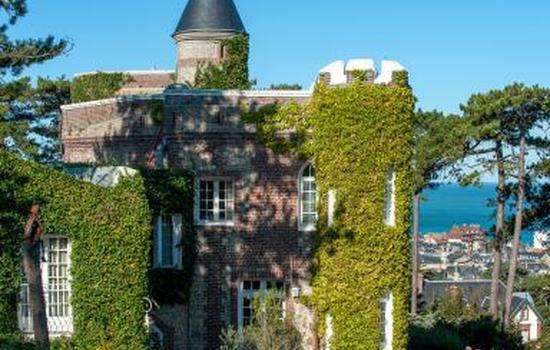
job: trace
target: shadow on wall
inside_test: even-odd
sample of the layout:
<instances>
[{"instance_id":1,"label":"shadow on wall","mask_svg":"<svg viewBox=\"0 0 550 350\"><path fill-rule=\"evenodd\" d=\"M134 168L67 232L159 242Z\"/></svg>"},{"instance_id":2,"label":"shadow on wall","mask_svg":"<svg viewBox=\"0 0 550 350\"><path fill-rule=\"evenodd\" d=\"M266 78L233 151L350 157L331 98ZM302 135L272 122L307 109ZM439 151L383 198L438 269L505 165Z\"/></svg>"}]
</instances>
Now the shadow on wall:
<instances>
[{"instance_id":1,"label":"shadow on wall","mask_svg":"<svg viewBox=\"0 0 550 350\"><path fill-rule=\"evenodd\" d=\"M298 233L298 175L306 160L293 155L278 155L258 142L252 126L242 124L240 117L240 107L242 103L254 109L264 104L245 97L212 92L204 94L166 94L164 98L164 119L162 125L155 125L150 114L152 101L163 101L162 97L141 100L118 99L115 109L119 118L117 128L105 128L103 137L95 139L92 146L94 160L98 163L139 167L146 166L148 155L155 154L157 167L164 167L190 170L201 177L216 178L223 177L233 179L235 188L235 222L234 226L214 227L198 227L198 256L196 262L196 290L202 289L206 294L207 310L218 309L222 312L211 312L197 327L191 325L191 333L207 333L200 337L208 340L207 348L219 348L219 333L229 324L236 324L236 305L228 300L235 300L240 281L247 280L267 280L284 281L289 286L308 288L312 236L308 233ZM189 305L194 318L200 318L201 313ZM224 300L225 305L216 305L218 300Z\"/></svg>"}]
</instances>

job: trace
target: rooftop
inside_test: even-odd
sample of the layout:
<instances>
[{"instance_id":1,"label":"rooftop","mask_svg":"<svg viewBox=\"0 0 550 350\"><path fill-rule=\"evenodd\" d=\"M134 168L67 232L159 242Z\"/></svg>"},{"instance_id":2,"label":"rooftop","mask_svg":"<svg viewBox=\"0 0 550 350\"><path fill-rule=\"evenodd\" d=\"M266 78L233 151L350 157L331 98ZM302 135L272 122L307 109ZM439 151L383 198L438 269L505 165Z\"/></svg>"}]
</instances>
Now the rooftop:
<instances>
[{"instance_id":1,"label":"rooftop","mask_svg":"<svg viewBox=\"0 0 550 350\"><path fill-rule=\"evenodd\" d=\"M176 29L174 35L182 33L213 32L226 32L231 33L246 32L245 28L233 0L189 0Z\"/></svg>"}]
</instances>

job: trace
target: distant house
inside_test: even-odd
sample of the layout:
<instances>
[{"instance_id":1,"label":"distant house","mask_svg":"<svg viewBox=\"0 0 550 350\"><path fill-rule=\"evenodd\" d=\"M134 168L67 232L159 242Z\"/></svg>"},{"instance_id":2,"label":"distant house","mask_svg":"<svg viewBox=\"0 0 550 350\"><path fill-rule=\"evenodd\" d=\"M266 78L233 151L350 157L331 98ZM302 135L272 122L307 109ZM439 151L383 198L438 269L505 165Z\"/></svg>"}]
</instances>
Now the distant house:
<instances>
[{"instance_id":1,"label":"distant house","mask_svg":"<svg viewBox=\"0 0 550 350\"><path fill-rule=\"evenodd\" d=\"M453 226L449 232L446 236L446 239L451 243L460 243L465 244L471 249L475 251L484 250L486 246L486 232L482 229L480 225L463 225L461 226Z\"/></svg>"},{"instance_id":2,"label":"distant house","mask_svg":"<svg viewBox=\"0 0 550 350\"><path fill-rule=\"evenodd\" d=\"M517 325L521 332L524 342L529 342L536 341L542 335L543 323L543 318L537 309L533 300L530 294L524 292L522 293L514 293L512 304L512 318Z\"/></svg>"},{"instance_id":3,"label":"distant house","mask_svg":"<svg viewBox=\"0 0 550 350\"><path fill-rule=\"evenodd\" d=\"M420 289L421 295L420 300L427 306L431 305L442 299L448 291L459 288L465 301L480 311L486 311L490 305L491 284L491 280L450 281L443 280L437 281L424 281ZM530 294L526 292L514 293L512 304L512 319L521 332L523 339L525 343L535 341L541 337L543 328L543 318L537 308ZM499 296L499 308L502 309L504 304L506 286L500 281Z\"/></svg>"}]
</instances>

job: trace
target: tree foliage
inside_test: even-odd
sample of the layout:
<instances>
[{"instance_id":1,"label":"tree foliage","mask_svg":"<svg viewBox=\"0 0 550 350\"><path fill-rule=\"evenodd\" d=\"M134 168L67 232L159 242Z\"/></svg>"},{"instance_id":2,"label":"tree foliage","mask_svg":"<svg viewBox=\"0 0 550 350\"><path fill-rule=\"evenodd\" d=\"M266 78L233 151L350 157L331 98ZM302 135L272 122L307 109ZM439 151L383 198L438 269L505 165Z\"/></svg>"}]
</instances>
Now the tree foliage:
<instances>
[{"instance_id":1,"label":"tree foliage","mask_svg":"<svg viewBox=\"0 0 550 350\"><path fill-rule=\"evenodd\" d=\"M69 45L68 40L56 40L52 35L42 39L28 39L16 40L10 39L7 32L11 26L15 25L17 21L27 13L27 9L26 0L0 0L0 9L4 11L8 18L8 22L0 26L0 78L9 73L16 75L20 74L23 69L33 64L41 63L57 56L63 53L68 49Z\"/></svg>"},{"instance_id":2,"label":"tree foliage","mask_svg":"<svg viewBox=\"0 0 550 350\"><path fill-rule=\"evenodd\" d=\"M414 318L410 330L410 341L408 346L409 350L439 349L459 350L463 349L467 346L477 349L512 350L523 350L521 334L514 328L503 328L501 324L490 316L479 312L473 302L465 301L462 289L450 287L445 293L441 299L423 309L421 315Z\"/></svg>"},{"instance_id":3,"label":"tree foliage","mask_svg":"<svg viewBox=\"0 0 550 350\"><path fill-rule=\"evenodd\" d=\"M58 137L59 130L60 106L69 102L70 88L70 82L63 78L57 79L39 78L35 86L30 85L30 78L22 78L0 85L0 141L7 150L15 152L28 159L33 159L45 163L51 163L60 160L60 149Z\"/></svg>"},{"instance_id":4,"label":"tree foliage","mask_svg":"<svg viewBox=\"0 0 550 350\"><path fill-rule=\"evenodd\" d=\"M1 0L0 5L0 11L4 11L7 16L7 22L0 26L0 149L7 149L18 152L21 156L44 161L53 161L59 157L59 147L53 132L57 128L57 124L60 104L68 102L68 82L62 78L57 80L45 79L39 79L36 87L31 86L29 78L17 78L23 69L31 65L44 62L66 52L70 46L67 40L57 40L51 36L41 39L30 39L14 40L9 37L8 30L22 17L27 13L26 0Z\"/></svg>"}]
</instances>

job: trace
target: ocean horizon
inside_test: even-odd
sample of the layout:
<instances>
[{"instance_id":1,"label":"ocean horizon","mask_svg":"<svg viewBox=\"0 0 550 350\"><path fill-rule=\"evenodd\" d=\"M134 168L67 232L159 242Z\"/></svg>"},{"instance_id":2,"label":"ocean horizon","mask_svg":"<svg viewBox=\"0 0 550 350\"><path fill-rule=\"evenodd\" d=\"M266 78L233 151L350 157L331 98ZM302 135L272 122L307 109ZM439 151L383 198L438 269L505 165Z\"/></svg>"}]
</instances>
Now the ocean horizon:
<instances>
[{"instance_id":1,"label":"ocean horizon","mask_svg":"<svg viewBox=\"0 0 550 350\"><path fill-rule=\"evenodd\" d=\"M495 198L496 188L496 183L484 183L478 186L463 187L457 184L443 184L434 189L430 189L424 192L420 208L420 231L422 235L433 233L439 233L448 232L454 225L477 224L489 232L494 225L495 219L494 214L495 208L489 206L489 200ZM522 235L522 243L529 245L533 245L533 233L525 231Z\"/></svg>"}]
</instances>

